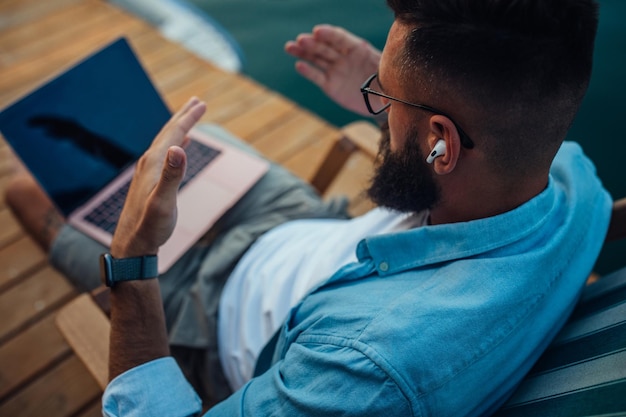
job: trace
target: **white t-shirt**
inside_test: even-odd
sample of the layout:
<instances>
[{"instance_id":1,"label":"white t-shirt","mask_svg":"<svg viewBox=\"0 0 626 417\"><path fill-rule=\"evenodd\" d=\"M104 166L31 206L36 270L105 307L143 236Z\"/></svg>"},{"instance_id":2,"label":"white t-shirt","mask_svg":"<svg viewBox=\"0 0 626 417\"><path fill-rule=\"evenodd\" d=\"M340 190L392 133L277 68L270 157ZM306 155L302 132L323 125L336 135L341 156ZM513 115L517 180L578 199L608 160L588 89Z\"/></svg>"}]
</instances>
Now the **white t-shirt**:
<instances>
[{"instance_id":1,"label":"white t-shirt","mask_svg":"<svg viewBox=\"0 0 626 417\"><path fill-rule=\"evenodd\" d=\"M300 301L308 292L333 275L340 267L356 260L356 247L359 241L368 236L408 229L426 224L428 216L427 211L414 215L400 213L377 207L364 215L350 220L311 219L291 221L273 229L256 241L240 260L226 283L220 301L218 327L218 342L220 358L226 376L233 390L240 388L252 377L257 358L262 349L282 323L290 309Z\"/></svg>"}]
</instances>

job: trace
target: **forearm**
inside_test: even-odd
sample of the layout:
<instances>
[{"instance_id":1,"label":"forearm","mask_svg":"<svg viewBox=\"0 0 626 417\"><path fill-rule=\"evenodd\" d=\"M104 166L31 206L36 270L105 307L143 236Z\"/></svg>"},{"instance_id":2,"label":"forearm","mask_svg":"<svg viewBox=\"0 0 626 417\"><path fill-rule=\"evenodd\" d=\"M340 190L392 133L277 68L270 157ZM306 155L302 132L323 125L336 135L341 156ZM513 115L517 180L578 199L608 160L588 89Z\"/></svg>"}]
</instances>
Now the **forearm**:
<instances>
[{"instance_id":1,"label":"forearm","mask_svg":"<svg viewBox=\"0 0 626 417\"><path fill-rule=\"evenodd\" d=\"M116 259L125 259L157 254L158 248L164 244L171 235L176 222L176 199L178 188L184 176L186 164L186 156L182 147L185 143L187 133L205 112L205 104L193 97L172 117L139 160L111 246L111 256ZM109 379L113 378L130 369L156 359L169 355L168 341L162 302L158 280L133 277L131 281L122 281L115 284L111 290L111 323L109 369Z\"/></svg>"},{"instance_id":2,"label":"forearm","mask_svg":"<svg viewBox=\"0 0 626 417\"><path fill-rule=\"evenodd\" d=\"M159 285L157 279L150 280L125 282L117 284L111 291L111 325L109 371L109 380L132 368L155 359L169 355L169 349L163 308Z\"/></svg>"}]
</instances>

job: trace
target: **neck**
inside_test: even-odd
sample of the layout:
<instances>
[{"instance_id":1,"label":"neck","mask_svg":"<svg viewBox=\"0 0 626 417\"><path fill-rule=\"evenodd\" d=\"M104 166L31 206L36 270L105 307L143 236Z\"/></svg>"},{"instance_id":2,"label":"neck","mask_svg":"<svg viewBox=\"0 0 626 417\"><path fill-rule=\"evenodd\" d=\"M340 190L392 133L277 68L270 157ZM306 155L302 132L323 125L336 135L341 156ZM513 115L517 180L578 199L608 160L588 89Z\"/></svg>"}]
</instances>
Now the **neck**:
<instances>
[{"instance_id":1,"label":"neck","mask_svg":"<svg viewBox=\"0 0 626 417\"><path fill-rule=\"evenodd\" d=\"M467 187L467 180L457 186L453 184L442 184L443 192L439 203L431 209L430 218L433 225L468 221L491 217L513 210L540 194L546 187L548 183L548 175L544 174L533 179L526 178L522 181L510 181L509 183L491 184L477 181L475 186Z\"/></svg>"}]
</instances>

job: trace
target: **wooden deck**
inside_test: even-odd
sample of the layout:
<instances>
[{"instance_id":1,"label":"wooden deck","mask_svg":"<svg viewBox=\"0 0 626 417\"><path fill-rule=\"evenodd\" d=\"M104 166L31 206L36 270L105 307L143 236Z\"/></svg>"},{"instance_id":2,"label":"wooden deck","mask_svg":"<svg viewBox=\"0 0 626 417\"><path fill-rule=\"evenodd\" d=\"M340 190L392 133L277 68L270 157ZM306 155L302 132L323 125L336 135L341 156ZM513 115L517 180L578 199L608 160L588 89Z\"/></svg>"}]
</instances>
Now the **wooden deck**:
<instances>
[{"instance_id":1,"label":"wooden deck","mask_svg":"<svg viewBox=\"0 0 626 417\"><path fill-rule=\"evenodd\" d=\"M303 178L310 179L327 151L340 135L337 129L249 79L220 71L173 43L166 41L149 25L100 0L3 0L0 4L0 109L89 53L122 35L127 37L171 109L176 109L192 95L201 97L209 107L203 120L218 123L248 142L272 159L284 165ZM54 317L58 309L77 296L77 292L67 280L48 265L45 255L22 230L0 197L0 412L0 416L100 416L100 390L81 362L75 356L55 326ZM368 206L357 194L367 176L357 154L328 194L347 189L353 190L353 213L361 212ZM4 190L13 164L9 146L0 138L0 196L4 195Z\"/></svg>"}]
</instances>

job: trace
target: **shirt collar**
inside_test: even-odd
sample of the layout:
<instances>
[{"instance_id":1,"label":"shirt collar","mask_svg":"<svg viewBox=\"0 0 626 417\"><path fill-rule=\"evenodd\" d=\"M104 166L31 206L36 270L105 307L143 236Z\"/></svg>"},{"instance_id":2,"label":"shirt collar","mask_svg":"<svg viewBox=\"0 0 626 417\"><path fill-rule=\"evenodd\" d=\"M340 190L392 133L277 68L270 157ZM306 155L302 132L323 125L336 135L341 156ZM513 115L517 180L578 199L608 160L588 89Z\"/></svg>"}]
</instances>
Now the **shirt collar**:
<instances>
[{"instance_id":1,"label":"shirt collar","mask_svg":"<svg viewBox=\"0 0 626 417\"><path fill-rule=\"evenodd\" d=\"M357 247L357 257L361 261L371 258L380 276L384 276L428 265L476 256L519 241L540 228L554 216L554 211L558 210L557 195L553 180L550 176L548 185L544 191L524 204L508 212L496 216L465 222L421 227L397 233L369 237L361 241Z\"/></svg>"}]
</instances>

